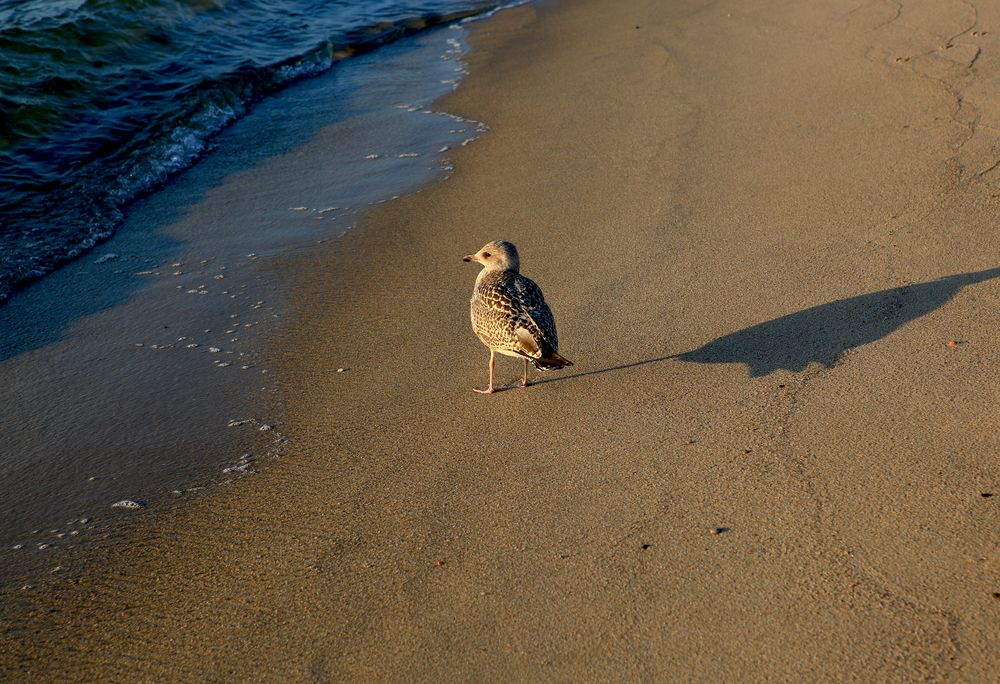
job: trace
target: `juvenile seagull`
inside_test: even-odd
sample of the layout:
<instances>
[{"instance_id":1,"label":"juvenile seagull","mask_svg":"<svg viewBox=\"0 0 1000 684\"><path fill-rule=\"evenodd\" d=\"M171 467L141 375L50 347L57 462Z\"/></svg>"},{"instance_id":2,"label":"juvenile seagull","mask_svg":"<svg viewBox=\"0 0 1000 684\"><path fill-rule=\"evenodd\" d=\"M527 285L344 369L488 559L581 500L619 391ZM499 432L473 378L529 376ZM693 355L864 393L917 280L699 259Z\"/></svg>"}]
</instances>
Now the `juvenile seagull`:
<instances>
[{"instance_id":1,"label":"juvenile seagull","mask_svg":"<svg viewBox=\"0 0 1000 684\"><path fill-rule=\"evenodd\" d=\"M494 392L493 378L496 353L524 358L524 372L520 385L527 388L529 360L538 370L547 371L574 364L558 354L558 342L555 321L540 289L533 281L519 273L520 261L516 247L512 243L500 240L488 243L477 253L463 257L465 262L479 262L484 267L477 277L471 301L471 323L476 336L490 349L489 372L489 383L486 389L475 389L476 392L487 394Z\"/></svg>"}]
</instances>

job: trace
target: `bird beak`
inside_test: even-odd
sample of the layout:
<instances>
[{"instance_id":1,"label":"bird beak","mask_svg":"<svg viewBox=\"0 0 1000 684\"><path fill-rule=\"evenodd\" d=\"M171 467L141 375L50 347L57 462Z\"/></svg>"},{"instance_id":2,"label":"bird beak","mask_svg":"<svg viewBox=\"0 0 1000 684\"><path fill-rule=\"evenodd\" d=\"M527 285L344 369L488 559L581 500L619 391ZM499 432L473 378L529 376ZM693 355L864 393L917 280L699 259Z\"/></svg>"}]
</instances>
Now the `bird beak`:
<instances>
[{"instance_id":1,"label":"bird beak","mask_svg":"<svg viewBox=\"0 0 1000 684\"><path fill-rule=\"evenodd\" d=\"M463 261L466 262L471 262L475 261L475 255L468 255L464 257L463 256Z\"/></svg>"}]
</instances>

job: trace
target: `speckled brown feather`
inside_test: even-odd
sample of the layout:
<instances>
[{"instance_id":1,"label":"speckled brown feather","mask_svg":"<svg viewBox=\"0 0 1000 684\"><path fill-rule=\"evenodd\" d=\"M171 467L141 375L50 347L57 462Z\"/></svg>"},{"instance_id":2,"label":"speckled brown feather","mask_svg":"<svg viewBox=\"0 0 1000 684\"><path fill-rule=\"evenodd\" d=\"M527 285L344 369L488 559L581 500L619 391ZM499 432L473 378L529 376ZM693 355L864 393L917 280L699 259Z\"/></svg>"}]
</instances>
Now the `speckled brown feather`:
<instances>
[{"instance_id":1,"label":"speckled brown feather","mask_svg":"<svg viewBox=\"0 0 1000 684\"><path fill-rule=\"evenodd\" d=\"M512 270L500 271L483 271L477 280L471 301L471 319L474 332L485 345L498 352L525 357L541 370L546 370L572 364L558 355L558 339L554 318L539 287L531 280ZM523 331L519 337L518 330Z\"/></svg>"}]
</instances>

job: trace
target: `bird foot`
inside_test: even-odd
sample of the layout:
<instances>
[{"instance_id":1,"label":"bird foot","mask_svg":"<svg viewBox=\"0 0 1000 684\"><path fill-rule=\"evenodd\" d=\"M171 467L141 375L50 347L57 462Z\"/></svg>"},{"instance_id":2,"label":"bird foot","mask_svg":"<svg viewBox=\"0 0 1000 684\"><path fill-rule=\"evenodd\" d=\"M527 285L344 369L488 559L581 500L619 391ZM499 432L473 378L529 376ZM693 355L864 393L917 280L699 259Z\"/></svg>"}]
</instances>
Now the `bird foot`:
<instances>
[{"instance_id":1,"label":"bird foot","mask_svg":"<svg viewBox=\"0 0 1000 684\"><path fill-rule=\"evenodd\" d=\"M473 391L477 393L484 394L491 394L495 392L494 388L490 385L483 389L478 388L474 388Z\"/></svg>"},{"instance_id":2,"label":"bird foot","mask_svg":"<svg viewBox=\"0 0 1000 684\"><path fill-rule=\"evenodd\" d=\"M522 379L522 380L518 382L518 386L522 388L526 388L531 384L529 380Z\"/></svg>"}]
</instances>

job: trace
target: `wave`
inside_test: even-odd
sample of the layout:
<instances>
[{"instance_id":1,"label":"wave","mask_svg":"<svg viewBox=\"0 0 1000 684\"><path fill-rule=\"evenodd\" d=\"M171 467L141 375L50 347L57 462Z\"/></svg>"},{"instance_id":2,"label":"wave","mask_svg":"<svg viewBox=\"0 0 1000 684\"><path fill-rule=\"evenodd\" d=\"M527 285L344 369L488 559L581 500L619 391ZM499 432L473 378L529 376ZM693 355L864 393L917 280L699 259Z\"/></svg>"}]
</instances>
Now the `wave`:
<instances>
[{"instance_id":1,"label":"wave","mask_svg":"<svg viewBox=\"0 0 1000 684\"><path fill-rule=\"evenodd\" d=\"M329 71L339 62L425 30L496 10L496 2L435 2L412 6L389 2L351 3L310 0L37 0L0 0L0 129L0 304L19 286L45 275L114 233L130 203L157 188L205 154L215 136L259 101L296 81Z\"/></svg>"}]
</instances>

